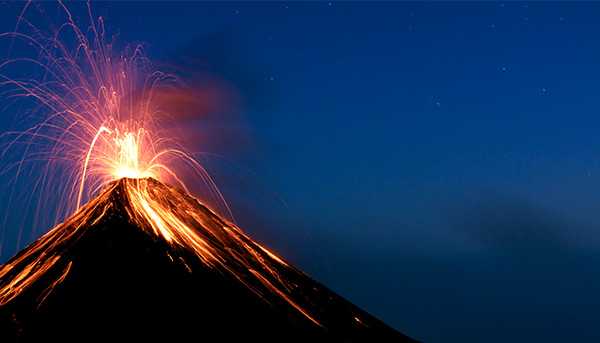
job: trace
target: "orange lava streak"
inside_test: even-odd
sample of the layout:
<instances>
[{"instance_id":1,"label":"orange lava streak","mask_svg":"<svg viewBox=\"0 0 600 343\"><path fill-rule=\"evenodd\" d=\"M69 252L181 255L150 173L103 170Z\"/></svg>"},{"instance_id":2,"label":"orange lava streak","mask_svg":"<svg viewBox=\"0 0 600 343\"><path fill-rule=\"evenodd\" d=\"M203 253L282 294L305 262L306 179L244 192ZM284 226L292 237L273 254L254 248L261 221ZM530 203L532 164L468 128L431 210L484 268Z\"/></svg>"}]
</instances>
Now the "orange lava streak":
<instances>
[{"instance_id":1,"label":"orange lava streak","mask_svg":"<svg viewBox=\"0 0 600 343\"><path fill-rule=\"evenodd\" d=\"M64 256L77 240L103 220L110 209L122 208L135 227L163 240L173 247L191 252L207 267L232 276L256 295L268 302L279 299L287 303L300 314L315 324L320 325L319 321L293 296L294 284L286 280L285 273L293 268L276 255L252 240L237 226L220 218L216 213L189 195L152 179L122 179L114 182L101 194L89 203L85 205L68 221L56 227L33 244L25 254L18 256L0 268L0 306L7 304L18 295L33 285L47 272L55 267L61 259L66 258L62 265L67 263L55 281L50 284L40 297L40 303L51 293L53 289L67 278L72 265L77 262L71 260ZM186 260L181 257L175 259L167 252L172 263L182 263L189 272L193 272ZM1 280L11 280L3 285ZM21 270L15 276L16 270Z\"/></svg>"},{"instance_id":2,"label":"orange lava streak","mask_svg":"<svg viewBox=\"0 0 600 343\"><path fill-rule=\"evenodd\" d=\"M290 297L275 286L267 279L262 275L258 272L254 270L248 270L253 274L270 289L288 302L292 306L301 313L307 318L315 324L320 326L321 324L315 319L305 310L300 306L293 301Z\"/></svg>"},{"instance_id":3,"label":"orange lava streak","mask_svg":"<svg viewBox=\"0 0 600 343\"><path fill-rule=\"evenodd\" d=\"M161 85L166 83L172 95L175 77L152 69L139 46L127 53L115 54L111 45L105 42L103 20L95 22L90 14L90 30L85 32L78 27L67 7L61 3L68 20L53 35L45 39L38 34L43 30L36 30L30 35L14 32L4 36L20 39L39 50L39 60L23 58L0 63L0 87L12 87L10 93L28 99L35 99L44 110L41 122L20 132L6 133L11 138L0 152L0 156L22 147L23 158L16 165L16 179L28 162L43 160L47 162L43 167L39 182L44 191L59 195L62 203L70 203L57 218L69 218L32 244L28 253L18 256L0 268L0 306L4 305L33 284L62 258L61 254L72 240L82 234L82 224L99 223L112 205L104 197L121 184L127 200L125 209L137 226L173 246L191 251L203 264L232 276L264 299L282 299L315 324L319 324L315 318L297 304L290 294L295 285L286 282L281 272L291 267L276 255L253 241L232 223L232 215L221 193L206 169L173 138L178 136L165 131L156 118L157 113L169 112L157 105L154 97L159 95ZM208 195L200 202L183 193L150 179L156 179L189 191L177 169L182 166L196 174L195 182L202 181ZM4 75L2 71L13 63L30 61L52 80L16 79ZM67 278L73 261L68 261L68 265L47 291L51 290ZM57 38L69 33L76 44L70 48ZM106 190L97 196L100 189Z\"/></svg>"},{"instance_id":4,"label":"orange lava streak","mask_svg":"<svg viewBox=\"0 0 600 343\"><path fill-rule=\"evenodd\" d=\"M231 274L238 280L245 280L249 274L258 281L266 291L271 292L282 299L315 324L321 324L292 299L288 294L293 285L288 284L280 273L280 268L290 268L283 260L245 235L242 231L233 224L224 222L215 214L205 207L206 212L198 211L195 199L185 199L182 194L173 190L156 190L151 179L135 179L124 182L129 204L132 206L130 216L134 218L139 227L150 228L152 233L162 238L173 245L185 248L194 252L203 263L210 267L220 269ZM244 282L244 284L256 293L261 295L261 290L251 286Z\"/></svg>"},{"instance_id":5,"label":"orange lava streak","mask_svg":"<svg viewBox=\"0 0 600 343\"><path fill-rule=\"evenodd\" d=\"M76 213L67 221L55 227L31 245L31 252L29 253L18 255L9 262L0 267L0 281L10 278L10 282L0 287L0 306L4 306L22 292L34 284L37 280L54 266L62 257L60 253L68 243L75 239L82 233L82 224L90 221L92 225L98 221L106 213L108 204L101 204L99 200L89 204ZM66 278L71 267L72 261L70 261L69 265L59 278L53 282L51 286L45 291L45 297L55 287ZM25 267L15 276L11 274L16 267L25 264ZM100 215L96 214L97 210L100 210ZM107 192L114 188L113 185ZM98 209L98 206L103 206L103 208Z\"/></svg>"}]
</instances>

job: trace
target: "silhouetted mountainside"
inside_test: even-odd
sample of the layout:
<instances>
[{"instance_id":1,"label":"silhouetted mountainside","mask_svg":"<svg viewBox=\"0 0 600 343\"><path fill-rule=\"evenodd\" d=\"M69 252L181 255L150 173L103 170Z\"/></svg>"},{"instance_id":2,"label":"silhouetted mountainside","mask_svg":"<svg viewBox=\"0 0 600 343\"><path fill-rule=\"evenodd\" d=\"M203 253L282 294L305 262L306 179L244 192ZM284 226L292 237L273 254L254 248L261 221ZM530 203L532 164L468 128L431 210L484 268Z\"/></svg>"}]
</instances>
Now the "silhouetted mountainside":
<instances>
[{"instance_id":1,"label":"silhouetted mountainside","mask_svg":"<svg viewBox=\"0 0 600 343\"><path fill-rule=\"evenodd\" d=\"M114 183L63 224L58 226L15 256L0 269L0 342L110 341L133 340L137 342L149 341L252 342L414 342L342 298L261 247L190 196L154 180L132 180L122 179ZM140 182L151 189L156 199L185 219L208 244L206 248L219 261L214 267L200 258L197 252L169 241L140 224L126 188Z\"/></svg>"}]
</instances>

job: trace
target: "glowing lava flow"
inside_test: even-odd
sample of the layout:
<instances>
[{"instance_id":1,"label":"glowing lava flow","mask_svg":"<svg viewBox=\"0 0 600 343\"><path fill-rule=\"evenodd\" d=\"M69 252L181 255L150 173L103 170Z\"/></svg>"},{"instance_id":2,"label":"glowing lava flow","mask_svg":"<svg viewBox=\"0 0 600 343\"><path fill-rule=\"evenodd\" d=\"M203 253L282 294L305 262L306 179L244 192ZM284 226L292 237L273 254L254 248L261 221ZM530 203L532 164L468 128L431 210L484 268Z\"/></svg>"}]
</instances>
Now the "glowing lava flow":
<instances>
[{"instance_id":1,"label":"glowing lava flow","mask_svg":"<svg viewBox=\"0 0 600 343\"><path fill-rule=\"evenodd\" d=\"M35 242L26 253L18 256L0 268L0 306L5 305L33 285L45 274L54 268L63 268L57 272L60 276L45 291L39 301L43 302L50 292L66 278L71 268L77 261L68 260L68 250L85 234L86 230L93 230L95 225L104 221L107 213L114 213L115 208L123 208L128 218L135 226L151 235L162 239L175 249L184 249L191 252L206 266L232 276L266 301L276 296L286 302L314 324L320 325L319 321L307 310L302 307L292 294L296 285L281 274L296 270L272 252L252 240L237 226L220 218L217 214L184 192L165 185L151 178L139 179L126 178L113 182L97 197L83 207L65 223L59 225ZM174 260L185 264L186 260ZM10 280L6 284L1 280Z\"/></svg>"},{"instance_id":2,"label":"glowing lava flow","mask_svg":"<svg viewBox=\"0 0 600 343\"><path fill-rule=\"evenodd\" d=\"M128 215L138 227L176 247L191 250L206 266L226 272L264 298L266 292L285 301L316 325L317 320L293 300L290 293L294 285L285 282L279 271L290 267L279 257L251 240L231 220L221 219L229 211L223 197L204 168L175 141L165 134L154 115L167 110L153 107L153 94L159 91L161 82L173 82L171 76L150 69L138 46L130 55L115 55L104 39L104 26L101 18L96 25L90 14L92 38L88 38L78 27L68 9L61 3L68 20L47 42L36 36L15 32L4 36L21 39L38 48L42 57L40 61L30 60L54 80L18 79L0 74L1 86L13 88L11 95L36 99L46 110L42 121L24 131L5 134L10 140L2 152L3 157L11 151L19 151L24 157L14 166L17 179L30 161L46 161L40 183L46 182L46 190L55 192L58 180L54 181L52 175L59 175L61 184L67 179L67 187L60 196L71 204L64 212L64 218L71 216L32 244L27 254L19 255L0 268L0 306L5 305L31 286L63 258L63 251L87 229L99 221L113 204L105 199L117 186L125 194ZM187 188L174 169L179 164L193 170L216 200L214 206L222 206L219 212L186 198ZM66 31L71 32L77 47L72 51L57 38ZM49 292L68 276L71 266L78 261L70 261L47 291ZM147 178L173 183L186 192L182 193ZM0 71L23 59L16 59L0 64ZM21 266L19 274L14 275L15 266Z\"/></svg>"},{"instance_id":3,"label":"glowing lava flow","mask_svg":"<svg viewBox=\"0 0 600 343\"><path fill-rule=\"evenodd\" d=\"M273 263L281 268L291 268L287 263L265 248L250 239L243 231L233 224L219 219L215 213L199 211L193 201L188 200L180 193L172 189L165 190L154 186L152 180L146 179L127 180L125 187L128 199L131 205L130 216L135 218L139 226L151 228L154 234L162 237L170 244L187 248L194 252L203 263L209 267L221 269L233 275L244 284L250 274L254 276L264 288L279 296L314 323L320 325L318 321L299 305L288 295L289 291L294 285L286 282L277 269L272 267ZM245 284L260 295L260 289ZM197 230L200 226L205 230Z\"/></svg>"}]
</instances>

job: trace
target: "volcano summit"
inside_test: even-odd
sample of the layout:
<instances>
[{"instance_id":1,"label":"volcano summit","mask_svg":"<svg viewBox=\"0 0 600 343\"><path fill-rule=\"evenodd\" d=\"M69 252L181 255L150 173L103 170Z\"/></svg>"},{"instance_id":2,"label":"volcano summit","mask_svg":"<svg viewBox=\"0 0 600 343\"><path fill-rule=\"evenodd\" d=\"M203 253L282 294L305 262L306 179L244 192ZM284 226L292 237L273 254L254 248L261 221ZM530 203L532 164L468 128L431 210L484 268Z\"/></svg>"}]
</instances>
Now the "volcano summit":
<instances>
[{"instance_id":1,"label":"volcano summit","mask_svg":"<svg viewBox=\"0 0 600 343\"><path fill-rule=\"evenodd\" d=\"M203 341L354 342L414 342L409 338L399 333L329 290L251 239L238 228L187 194L153 179L122 179L113 182L100 194L63 223L53 229L0 267L0 335L2 342L63 341L130 338L139 341L186 339Z\"/></svg>"}]
</instances>

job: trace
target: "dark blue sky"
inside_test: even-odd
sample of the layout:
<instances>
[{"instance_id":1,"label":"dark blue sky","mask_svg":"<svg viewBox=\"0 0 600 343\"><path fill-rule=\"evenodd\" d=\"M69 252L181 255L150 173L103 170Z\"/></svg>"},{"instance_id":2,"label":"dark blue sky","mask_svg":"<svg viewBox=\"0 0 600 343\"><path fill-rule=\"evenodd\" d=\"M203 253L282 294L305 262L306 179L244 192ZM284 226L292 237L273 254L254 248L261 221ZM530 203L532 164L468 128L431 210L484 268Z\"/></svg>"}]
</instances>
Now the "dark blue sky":
<instances>
[{"instance_id":1,"label":"dark blue sky","mask_svg":"<svg viewBox=\"0 0 600 343\"><path fill-rule=\"evenodd\" d=\"M194 67L205 70L232 84L242 99L238 115L208 124L199 119L195 126L208 130L215 125L223 134L199 149L222 156L206 161L231 202L240 225L326 285L403 332L425 342L504 342L508 341L593 342L600 340L597 315L600 304L598 264L600 255L600 3L573 4L557 3L219 3L105 2L94 5L95 14L104 16L108 28L122 43L143 42L150 58L160 64L185 68L181 79L192 78ZM0 30L12 30L20 4L0 4ZM6 127L15 113L3 113L0 123ZM73 6L73 13L83 17L82 7Z\"/></svg>"}]
</instances>

